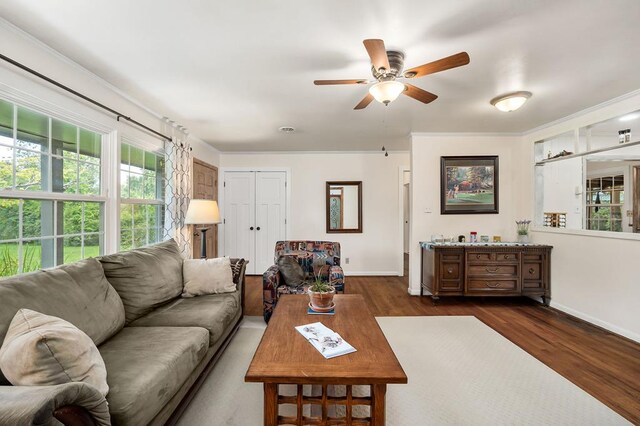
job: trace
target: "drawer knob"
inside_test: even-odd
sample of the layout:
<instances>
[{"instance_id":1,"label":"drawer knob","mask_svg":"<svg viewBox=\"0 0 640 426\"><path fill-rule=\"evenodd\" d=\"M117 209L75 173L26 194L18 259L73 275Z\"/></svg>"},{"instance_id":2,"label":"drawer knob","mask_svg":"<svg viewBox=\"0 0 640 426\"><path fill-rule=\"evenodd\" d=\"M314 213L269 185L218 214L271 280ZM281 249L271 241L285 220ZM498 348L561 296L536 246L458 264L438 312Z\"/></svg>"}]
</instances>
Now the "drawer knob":
<instances>
[{"instance_id":1,"label":"drawer knob","mask_svg":"<svg viewBox=\"0 0 640 426\"><path fill-rule=\"evenodd\" d=\"M505 255L504 258L504 259L508 259L509 257L509 255Z\"/></svg>"},{"instance_id":2,"label":"drawer knob","mask_svg":"<svg viewBox=\"0 0 640 426\"><path fill-rule=\"evenodd\" d=\"M453 273L453 270L450 266L447 270L448 273L451 274Z\"/></svg>"},{"instance_id":3,"label":"drawer knob","mask_svg":"<svg viewBox=\"0 0 640 426\"><path fill-rule=\"evenodd\" d=\"M485 283L488 287L495 288L500 287L500 282L491 282L485 281Z\"/></svg>"},{"instance_id":4,"label":"drawer knob","mask_svg":"<svg viewBox=\"0 0 640 426\"><path fill-rule=\"evenodd\" d=\"M529 271L530 274L532 274L536 271L535 270L534 268L530 268Z\"/></svg>"},{"instance_id":5,"label":"drawer knob","mask_svg":"<svg viewBox=\"0 0 640 426\"><path fill-rule=\"evenodd\" d=\"M499 267L494 267L496 268L492 269L488 267L485 268L487 272L491 273L495 273L499 271Z\"/></svg>"},{"instance_id":6,"label":"drawer knob","mask_svg":"<svg viewBox=\"0 0 640 426\"><path fill-rule=\"evenodd\" d=\"M475 256L477 257L475 258L480 259L481 256L479 254Z\"/></svg>"}]
</instances>

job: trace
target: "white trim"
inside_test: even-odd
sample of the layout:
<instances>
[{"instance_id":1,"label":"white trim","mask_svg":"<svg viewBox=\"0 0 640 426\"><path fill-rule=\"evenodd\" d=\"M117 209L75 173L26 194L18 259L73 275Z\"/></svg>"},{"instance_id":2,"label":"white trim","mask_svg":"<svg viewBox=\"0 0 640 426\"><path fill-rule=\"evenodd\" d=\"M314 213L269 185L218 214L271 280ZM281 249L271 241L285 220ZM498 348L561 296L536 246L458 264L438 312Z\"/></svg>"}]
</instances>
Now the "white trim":
<instances>
[{"instance_id":1,"label":"white trim","mask_svg":"<svg viewBox=\"0 0 640 426\"><path fill-rule=\"evenodd\" d=\"M399 246L400 248L398 258L398 266L397 275L403 278L404 274L404 172L410 172L410 166L398 166L398 201L399 223L399 231L400 239ZM409 195L409 210L411 210L411 198Z\"/></svg>"},{"instance_id":2,"label":"white trim","mask_svg":"<svg viewBox=\"0 0 640 426\"><path fill-rule=\"evenodd\" d=\"M344 271L344 275L347 276L398 276L398 271Z\"/></svg>"},{"instance_id":3,"label":"white trim","mask_svg":"<svg viewBox=\"0 0 640 426\"><path fill-rule=\"evenodd\" d=\"M523 136L527 136L534 133L550 128L557 125L565 123L571 120L579 118L589 113L595 112L601 109L634 97L640 95L640 89L635 90L617 97L579 111L559 119L550 122L526 131L522 133ZM614 114L611 118L617 116ZM605 119L599 121L607 121Z\"/></svg>"},{"instance_id":4,"label":"white trim","mask_svg":"<svg viewBox=\"0 0 640 426\"><path fill-rule=\"evenodd\" d=\"M415 137L467 137L471 138L484 137L519 137L524 135L524 132L411 132L410 134L412 138Z\"/></svg>"},{"instance_id":5,"label":"white trim","mask_svg":"<svg viewBox=\"0 0 640 426\"><path fill-rule=\"evenodd\" d=\"M291 235L291 190L292 185L291 174L291 168L287 167L218 167L218 202L221 218L225 218L225 214L224 210L225 204L225 186L225 172L284 172L286 181L286 206L285 211L286 217L285 236L284 241ZM218 253L225 253L224 241L225 241L224 235L225 229L224 223L218 224Z\"/></svg>"},{"instance_id":6,"label":"white trim","mask_svg":"<svg viewBox=\"0 0 640 426\"><path fill-rule=\"evenodd\" d=\"M416 289L408 288L408 294L412 295L413 296L420 296L420 289Z\"/></svg>"},{"instance_id":7,"label":"white trim","mask_svg":"<svg viewBox=\"0 0 640 426\"><path fill-rule=\"evenodd\" d=\"M218 149L221 155L297 155L307 155L330 154L336 155L345 154L375 154L384 156L384 152L378 150L348 151L307 151L303 150L295 151L221 151ZM405 154L410 152L410 150L387 150L386 152L390 154Z\"/></svg>"},{"instance_id":8,"label":"white trim","mask_svg":"<svg viewBox=\"0 0 640 426\"><path fill-rule=\"evenodd\" d=\"M582 229L580 230L574 229L543 227L536 227L531 229L531 232L535 232L555 234L561 234L579 236L585 237L602 238L640 241L640 234L636 233L588 230Z\"/></svg>"},{"instance_id":9,"label":"white trim","mask_svg":"<svg viewBox=\"0 0 640 426\"><path fill-rule=\"evenodd\" d=\"M577 310L555 302L552 299L550 305L552 307L575 317L603 328L614 333L640 343L640 334L635 333L626 329L617 326Z\"/></svg>"},{"instance_id":10,"label":"white trim","mask_svg":"<svg viewBox=\"0 0 640 426\"><path fill-rule=\"evenodd\" d=\"M0 97L17 105L65 122L97 133L106 134L113 130L113 126L108 126L104 124L87 117L87 116L62 107L57 104L36 96L32 95L0 82Z\"/></svg>"},{"instance_id":11,"label":"white trim","mask_svg":"<svg viewBox=\"0 0 640 426\"><path fill-rule=\"evenodd\" d=\"M74 201L97 202L107 202L107 197L103 196L66 193L54 192L36 191L14 190L0 190L0 198L23 199L45 200Z\"/></svg>"},{"instance_id":12,"label":"white trim","mask_svg":"<svg viewBox=\"0 0 640 426\"><path fill-rule=\"evenodd\" d=\"M59 60L81 72L86 76L89 77L102 86L112 91L132 104L159 119L164 119L163 115L149 108L136 99L127 94L101 77L61 53L8 21L0 17L0 26L24 39L38 48L43 50L55 57L55 59Z\"/></svg>"}]
</instances>

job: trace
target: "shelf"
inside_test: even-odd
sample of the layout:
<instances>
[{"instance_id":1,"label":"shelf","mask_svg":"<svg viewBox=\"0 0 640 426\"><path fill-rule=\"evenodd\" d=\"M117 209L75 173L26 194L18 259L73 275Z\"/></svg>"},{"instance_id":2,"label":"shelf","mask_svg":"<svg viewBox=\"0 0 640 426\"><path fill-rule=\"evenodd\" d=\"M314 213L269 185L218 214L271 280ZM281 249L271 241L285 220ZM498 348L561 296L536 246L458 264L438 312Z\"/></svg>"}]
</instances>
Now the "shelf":
<instances>
[{"instance_id":1,"label":"shelf","mask_svg":"<svg viewBox=\"0 0 640 426\"><path fill-rule=\"evenodd\" d=\"M544 164L568 159L576 158L592 154L606 152L615 150L627 147L632 146L640 145L640 141L636 141L615 145L610 147L597 149L580 153L577 153L569 155L556 158L546 159L533 163L537 166L543 166Z\"/></svg>"}]
</instances>

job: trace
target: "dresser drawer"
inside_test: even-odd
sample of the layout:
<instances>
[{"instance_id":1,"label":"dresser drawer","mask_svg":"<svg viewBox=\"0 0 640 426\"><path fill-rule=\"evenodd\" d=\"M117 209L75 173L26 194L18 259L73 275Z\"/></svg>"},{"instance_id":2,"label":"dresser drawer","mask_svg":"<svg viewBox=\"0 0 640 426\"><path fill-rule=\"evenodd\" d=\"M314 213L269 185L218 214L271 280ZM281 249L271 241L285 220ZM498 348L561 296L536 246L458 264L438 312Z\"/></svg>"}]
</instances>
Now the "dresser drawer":
<instances>
[{"instance_id":1,"label":"dresser drawer","mask_svg":"<svg viewBox=\"0 0 640 426\"><path fill-rule=\"evenodd\" d=\"M496 253L496 261L501 262L519 262L520 258L520 254L518 253Z\"/></svg>"},{"instance_id":2,"label":"dresser drawer","mask_svg":"<svg viewBox=\"0 0 640 426\"><path fill-rule=\"evenodd\" d=\"M518 275L519 264L469 264L467 274L469 276L496 277L504 276L513 277L517 277Z\"/></svg>"},{"instance_id":3,"label":"dresser drawer","mask_svg":"<svg viewBox=\"0 0 640 426\"><path fill-rule=\"evenodd\" d=\"M452 263L442 262L440 269L440 278L445 280L454 279L459 279L461 275L460 271L461 269L461 263L457 262L458 263Z\"/></svg>"},{"instance_id":4,"label":"dresser drawer","mask_svg":"<svg viewBox=\"0 0 640 426\"><path fill-rule=\"evenodd\" d=\"M467 285L467 291L470 292L497 291L511 292L515 292L519 291L518 279L507 280L489 279L481 279L476 278L468 280Z\"/></svg>"},{"instance_id":5,"label":"dresser drawer","mask_svg":"<svg viewBox=\"0 0 640 426\"><path fill-rule=\"evenodd\" d=\"M469 263L484 262L493 261L495 258L495 253L483 252L470 252L468 253L467 254L467 260Z\"/></svg>"},{"instance_id":6,"label":"dresser drawer","mask_svg":"<svg viewBox=\"0 0 640 426\"><path fill-rule=\"evenodd\" d=\"M524 263L523 266L523 280L542 280L542 263Z\"/></svg>"}]
</instances>

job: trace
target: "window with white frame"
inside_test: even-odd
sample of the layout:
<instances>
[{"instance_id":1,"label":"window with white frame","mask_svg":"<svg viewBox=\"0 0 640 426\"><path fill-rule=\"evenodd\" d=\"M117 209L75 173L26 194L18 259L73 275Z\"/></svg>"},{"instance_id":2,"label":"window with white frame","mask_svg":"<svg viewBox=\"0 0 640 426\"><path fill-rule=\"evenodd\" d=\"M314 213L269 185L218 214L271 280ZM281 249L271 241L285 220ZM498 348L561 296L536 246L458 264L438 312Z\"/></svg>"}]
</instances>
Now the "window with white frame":
<instances>
[{"instance_id":1,"label":"window with white frame","mask_svg":"<svg viewBox=\"0 0 640 426\"><path fill-rule=\"evenodd\" d=\"M148 151L126 143L121 143L120 186L120 250L130 249L158 242L163 240L164 217L165 203L164 199L165 173L164 157L162 153Z\"/></svg>"},{"instance_id":2,"label":"window with white frame","mask_svg":"<svg viewBox=\"0 0 640 426\"><path fill-rule=\"evenodd\" d=\"M622 219L622 211L624 203L624 176L623 174L598 177L593 177L586 180L587 197L586 198L586 221L587 229L619 232L623 232Z\"/></svg>"},{"instance_id":3,"label":"window with white frame","mask_svg":"<svg viewBox=\"0 0 640 426\"><path fill-rule=\"evenodd\" d=\"M104 250L104 204L106 200L101 189L102 135L0 99L0 276L7 276L53 266L102 254Z\"/></svg>"}]
</instances>

